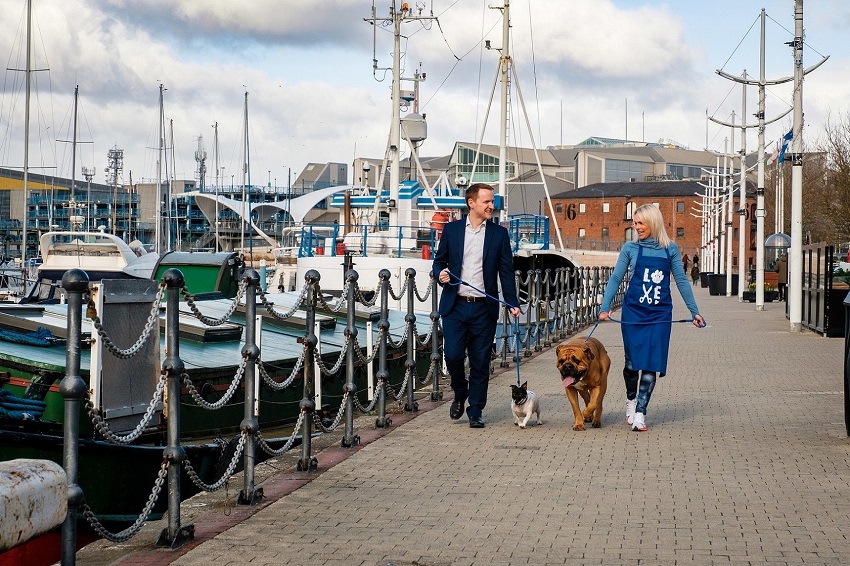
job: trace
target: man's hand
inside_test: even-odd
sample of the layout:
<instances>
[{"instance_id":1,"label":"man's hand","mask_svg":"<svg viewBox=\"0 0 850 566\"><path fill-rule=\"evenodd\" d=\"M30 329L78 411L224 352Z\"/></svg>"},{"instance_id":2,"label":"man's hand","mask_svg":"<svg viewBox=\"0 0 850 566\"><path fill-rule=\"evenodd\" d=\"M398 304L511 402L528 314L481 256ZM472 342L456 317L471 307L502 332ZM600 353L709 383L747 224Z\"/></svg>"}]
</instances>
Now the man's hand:
<instances>
[{"instance_id":1,"label":"man's hand","mask_svg":"<svg viewBox=\"0 0 850 566\"><path fill-rule=\"evenodd\" d=\"M439 276L439 282L443 284L447 284L450 280L450 276L448 268L444 268L440 273Z\"/></svg>"},{"instance_id":2,"label":"man's hand","mask_svg":"<svg viewBox=\"0 0 850 566\"><path fill-rule=\"evenodd\" d=\"M521 313L521 309L518 307L512 307L510 310L511 315L515 318L518 318Z\"/></svg>"}]
</instances>

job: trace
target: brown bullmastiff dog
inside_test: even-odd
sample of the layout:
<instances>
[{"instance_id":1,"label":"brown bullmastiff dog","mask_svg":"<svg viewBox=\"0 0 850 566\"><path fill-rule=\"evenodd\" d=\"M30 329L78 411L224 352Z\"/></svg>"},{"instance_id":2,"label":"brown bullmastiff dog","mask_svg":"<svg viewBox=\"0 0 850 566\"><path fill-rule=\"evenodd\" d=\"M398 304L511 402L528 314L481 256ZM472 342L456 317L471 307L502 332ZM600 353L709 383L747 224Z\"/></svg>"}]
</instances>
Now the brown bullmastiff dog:
<instances>
[{"instance_id":1,"label":"brown bullmastiff dog","mask_svg":"<svg viewBox=\"0 0 850 566\"><path fill-rule=\"evenodd\" d=\"M560 373L567 397L572 407L575 419L574 431L585 431L585 422L591 422L594 428L601 427L602 401L607 389L607 381L610 364L610 359L602 343L594 338L579 337L559 345L556 349L557 359L556 366ZM579 406L578 395L584 400L585 408L583 414Z\"/></svg>"}]
</instances>

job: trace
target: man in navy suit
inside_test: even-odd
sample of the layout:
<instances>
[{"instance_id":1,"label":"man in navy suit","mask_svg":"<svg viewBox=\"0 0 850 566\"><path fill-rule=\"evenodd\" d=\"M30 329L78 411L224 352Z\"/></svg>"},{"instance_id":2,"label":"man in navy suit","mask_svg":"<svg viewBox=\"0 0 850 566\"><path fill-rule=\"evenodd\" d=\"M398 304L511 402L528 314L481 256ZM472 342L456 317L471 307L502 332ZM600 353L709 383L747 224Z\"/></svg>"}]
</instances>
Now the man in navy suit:
<instances>
[{"instance_id":1,"label":"man in navy suit","mask_svg":"<svg viewBox=\"0 0 850 566\"><path fill-rule=\"evenodd\" d=\"M491 297L499 297L499 284L504 302L511 306L510 311L515 318L520 315L513 272L513 261L508 232L504 227L490 221L494 210L494 190L489 184L477 183L466 189L465 197L469 212L466 218L446 224L433 262L432 273L442 287L442 292L439 306L444 336L444 355L455 397L450 408L451 419L461 418L466 400L470 403L466 410L470 428L483 428L485 424L482 415L487 399L491 353L499 312L499 301ZM467 382L465 371L465 358L469 357L469 378Z\"/></svg>"}]
</instances>

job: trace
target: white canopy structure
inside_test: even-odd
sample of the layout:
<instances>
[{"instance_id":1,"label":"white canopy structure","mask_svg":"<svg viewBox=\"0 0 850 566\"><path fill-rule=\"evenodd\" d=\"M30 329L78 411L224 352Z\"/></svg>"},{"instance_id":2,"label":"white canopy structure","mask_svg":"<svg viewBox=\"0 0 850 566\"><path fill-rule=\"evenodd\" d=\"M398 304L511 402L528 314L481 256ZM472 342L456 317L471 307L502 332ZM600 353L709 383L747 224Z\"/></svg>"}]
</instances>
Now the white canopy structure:
<instances>
[{"instance_id":1,"label":"white canopy structure","mask_svg":"<svg viewBox=\"0 0 850 566\"><path fill-rule=\"evenodd\" d=\"M273 238L262 231L257 224L266 220L280 211L287 211L294 223L301 223L309 212L319 203L334 194L357 188L352 185L341 185L323 189L319 189L294 198L272 202L266 202L250 203L250 208L247 212L248 217L243 219L246 209L242 201L219 195L196 191L181 193L180 197L193 196L198 207L210 223L214 225L217 207L217 200L219 209L225 208L235 213L250 226L252 230L264 238L273 247L276 243Z\"/></svg>"}]
</instances>

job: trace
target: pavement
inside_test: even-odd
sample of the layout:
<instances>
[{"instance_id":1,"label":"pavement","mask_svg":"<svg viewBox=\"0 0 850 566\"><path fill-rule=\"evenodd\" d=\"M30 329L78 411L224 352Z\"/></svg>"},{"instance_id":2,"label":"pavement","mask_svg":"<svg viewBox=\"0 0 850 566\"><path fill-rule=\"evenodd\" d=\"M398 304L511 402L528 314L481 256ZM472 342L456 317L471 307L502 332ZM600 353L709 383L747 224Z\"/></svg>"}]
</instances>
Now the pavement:
<instances>
[{"instance_id":1,"label":"pavement","mask_svg":"<svg viewBox=\"0 0 850 566\"><path fill-rule=\"evenodd\" d=\"M779 565L850 564L850 444L844 424L843 381L844 339L791 331L782 303L767 303L763 312L735 297L710 296L707 289L696 287L696 298L708 327L674 324L667 377L660 378L647 411L647 432L631 432L624 423L623 350L618 323L601 323L593 335L604 343L613 361L601 428L573 432L571 411L555 368L554 346L522 361L521 377L540 397L544 424L521 430L512 423L509 386L518 378L514 367L498 371L491 382L485 429L469 429L466 417L454 422L448 415L450 392L440 404L422 400L418 413L394 415L391 429L374 429L374 417L357 418L360 446L343 449L329 436L317 452L318 472L295 472L293 456L276 460L257 471L257 485L263 487L266 498L256 507L234 505L241 484L184 504L181 524L195 524L195 540L173 551L153 548L163 524L152 524L123 546L97 541L76 554L79 566L175 565L258 566L272 565L419 566L774 564ZM674 320L688 316L680 298L674 298Z\"/></svg>"}]
</instances>

